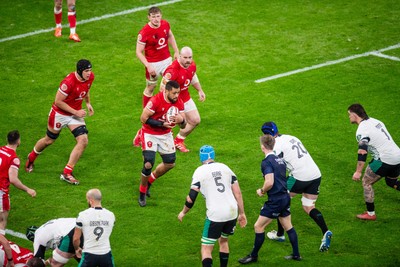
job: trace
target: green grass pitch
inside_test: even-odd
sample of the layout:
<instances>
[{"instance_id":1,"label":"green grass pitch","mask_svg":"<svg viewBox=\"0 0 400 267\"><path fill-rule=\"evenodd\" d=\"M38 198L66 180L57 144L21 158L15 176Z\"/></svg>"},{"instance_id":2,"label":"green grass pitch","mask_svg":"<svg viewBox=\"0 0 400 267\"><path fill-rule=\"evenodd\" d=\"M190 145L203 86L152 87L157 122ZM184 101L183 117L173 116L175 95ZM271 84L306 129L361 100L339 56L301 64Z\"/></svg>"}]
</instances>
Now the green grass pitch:
<instances>
[{"instance_id":1,"label":"green grass pitch","mask_svg":"<svg viewBox=\"0 0 400 267\"><path fill-rule=\"evenodd\" d=\"M253 245L253 227L264 199L257 197L255 191L262 183L260 165L263 155L259 147L260 126L267 120L275 120L281 132L299 137L319 166L323 176L317 205L333 233L331 248L326 254L318 251L322 234L313 221L302 211L300 196L292 200L292 220L298 235L303 262L287 262L282 257L291 253L290 242L276 243L266 240L255 266L400 266L399 249L400 194L381 181L375 185L377 222L358 221L354 216L365 210L362 185L351 180L357 161L356 126L349 123L346 107L355 102L363 104L369 115L383 121L394 139L400 145L399 110L400 61L400 48L393 48L380 54L363 56L260 83L256 80L390 47L400 43L398 2L391 0L365 1L298 1L232 0L202 1L186 0L160 6L164 17L170 22L179 47L187 45L193 49L199 78L207 97L204 103L199 103L194 89L190 89L203 121L185 142L191 151L187 154L177 153L177 166L155 183L147 207L141 209L137 203L139 178L142 167L141 151L130 144L140 124L141 100L145 83L144 68L135 55L136 35L147 20L147 8L126 14L87 22L76 26L82 42L74 43L68 40L69 29L64 27L63 36L57 40L50 31L3 41L7 38L53 28L53 1L3 0L0 4L0 135L4 145L7 131L18 129L22 136L22 143L17 152L23 163L36 141L45 134L48 113L60 81L73 70L79 58L91 59L96 78L91 91L91 101L96 114L86 120L89 131L89 145L73 172L82 183L78 186L71 186L59 180L59 174L66 163L75 140L68 130L63 131L58 140L37 159L35 171L28 175L21 166L19 177L27 185L37 190L37 197L33 199L19 189L11 188L11 210L7 229L24 233L28 225L39 225L52 218L75 217L86 207L85 191L96 186L103 192L103 205L115 213L117 220L111 239L112 250L117 266L200 266L200 240L205 214L204 201L200 198L181 224L177 218L189 189L192 173L199 164L198 149L206 143L215 147L217 160L226 163L237 175L242 189L248 221L247 228L238 229L230 241L230 266L239 266L237 260L250 252ZM78 22L162 2L149 1L102 0L98 1L76 1ZM12 240L25 247L33 246L29 241L6 235ZM219 266L217 246L213 255L215 266ZM67 23L66 6L64 2L63 23ZM274 222L266 231L277 228ZM67 266L77 266L73 260Z\"/></svg>"}]
</instances>

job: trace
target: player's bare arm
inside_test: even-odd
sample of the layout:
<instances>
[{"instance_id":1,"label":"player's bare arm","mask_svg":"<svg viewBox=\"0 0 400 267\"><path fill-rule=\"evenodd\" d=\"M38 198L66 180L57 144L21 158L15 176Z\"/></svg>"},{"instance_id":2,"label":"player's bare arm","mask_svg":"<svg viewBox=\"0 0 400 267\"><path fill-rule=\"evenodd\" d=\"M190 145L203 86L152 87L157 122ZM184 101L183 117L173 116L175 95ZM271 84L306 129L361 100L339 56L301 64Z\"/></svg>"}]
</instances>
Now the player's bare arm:
<instances>
[{"instance_id":1,"label":"player's bare arm","mask_svg":"<svg viewBox=\"0 0 400 267\"><path fill-rule=\"evenodd\" d=\"M76 110L72 108L66 103L65 102L66 96L64 95L59 91L58 90L56 96L55 101L55 105L61 109L72 114L77 117L82 118L86 116L86 111L82 109L80 110Z\"/></svg>"},{"instance_id":2,"label":"player's bare arm","mask_svg":"<svg viewBox=\"0 0 400 267\"><path fill-rule=\"evenodd\" d=\"M156 74L155 70L152 66L147 60L145 56L144 57L145 44L138 42L137 41L136 48L136 55L141 62L146 68L150 75L151 75L155 76Z\"/></svg>"},{"instance_id":3,"label":"player's bare arm","mask_svg":"<svg viewBox=\"0 0 400 267\"><path fill-rule=\"evenodd\" d=\"M85 98L85 100L86 106L89 112L89 116L93 116L94 114L94 110L90 102L90 97L89 92Z\"/></svg>"},{"instance_id":4,"label":"player's bare arm","mask_svg":"<svg viewBox=\"0 0 400 267\"><path fill-rule=\"evenodd\" d=\"M265 180L263 185L259 190L258 188L256 192L261 198L261 196L265 196L264 195L267 191L271 189L274 183L274 174L272 173L268 173L270 174L266 174L264 177Z\"/></svg>"},{"instance_id":5,"label":"player's bare arm","mask_svg":"<svg viewBox=\"0 0 400 267\"><path fill-rule=\"evenodd\" d=\"M162 92L166 91L165 90L165 87L167 83L169 80L168 78L167 80L167 78L163 76L160 84L160 89L158 89Z\"/></svg>"},{"instance_id":6,"label":"player's bare arm","mask_svg":"<svg viewBox=\"0 0 400 267\"><path fill-rule=\"evenodd\" d=\"M168 40L169 44L173 49L174 51L174 60L178 59L179 55L179 49L176 42L174 35L172 32L172 30L169 30L168 36Z\"/></svg>"},{"instance_id":7,"label":"player's bare arm","mask_svg":"<svg viewBox=\"0 0 400 267\"><path fill-rule=\"evenodd\" d=\"M18 170L14 168L10 168L9 173L9 177L11 185L12 184L19 189L26 192L33 197L37 196L36 195L36 191L26 186L22 183L18 177Z\"/></svg>"},{"instance_id":8,"label":"player's bare arm","mask_svg":"<svg viewBox=\"0 0 400 267\"><path fill-rule=\"evenodd\" d=\"M82 234L82 230L80 228L76 227L75 228L73 238L73 245L75 250L75 254L77 258L81 258L82 256L82 248L80 246L80 239Z\"/></svg>"},{"instance_id":9,"label":"player's bare arm","mask_svg":"<svg viewBox=\"0 0 400 267\"><path fill-rule=\"evenodd\" d=\"M179 213L178 218L179 221L182 222L183 218L189 211L193 206L198 194L200 190L197 188L191 188L189 194L190 195L187 195L185 203L183 208L181 212Z\"/></svg>"},{"instance_id":10,"label":"player's bare arm","mask_svg":"<svg viewBox=\"0 0 400 267\"><path fill-rule=\"evenodd\" d=\"M195 74L192 79L191 82L192 86L198 91L199 99L202 102L204 102L206 97L204 91L203 91L199 80L197 74Z\"/></svg>"},{"instance_id":11,"label":"player's bare arm","mask_svg":"<svg viewBox=\"0 0 400 267\"><path fill-rule=\"evenodd\" d=\"M232 191L237 202L238 206L238 214L239 212L238 219L239 224L242 228L245 227L247 224L247 220L244 209L244 204L241 191L239 185L240 184L236 181L232 186Z\"/></svg>"},{"instance_id":12,"label":"player's bare arm","mask_svg":"<svg viewBox=\"0 0 400 267\"><path fill-rule=\"evenodd\" d=\"M150 117L154 114L154 112L150 110L146 107L143 110L142 114L141 115L140 120L144 125Z\"/></svg>"},{"instance_id":13,"label":"player's bare arm","mask_svg":"<svg viewBox=\"0 0 400 267\"><path fill-rule=\"evenodd\" d=\"M200 83L195 83L197 84L193 84L193 87L198 91L199 99L202 102L204 102L206 98L206 96L204 92L201 87Z\"/></svg>"},{"instance_id":14,"label":"player's bare arm","mask_svg":"<svg viewBox=\"0 0 400 267\"><path fill-rule=\"evenodd\" d=\"M364 168L367 157L368 151L368 142L365 140L363 139L359 141L358 158L358 160L355 173L353 175L352 179L355 181L359 181L362 175L363 168Z\"/></svg>"}]
</instances>

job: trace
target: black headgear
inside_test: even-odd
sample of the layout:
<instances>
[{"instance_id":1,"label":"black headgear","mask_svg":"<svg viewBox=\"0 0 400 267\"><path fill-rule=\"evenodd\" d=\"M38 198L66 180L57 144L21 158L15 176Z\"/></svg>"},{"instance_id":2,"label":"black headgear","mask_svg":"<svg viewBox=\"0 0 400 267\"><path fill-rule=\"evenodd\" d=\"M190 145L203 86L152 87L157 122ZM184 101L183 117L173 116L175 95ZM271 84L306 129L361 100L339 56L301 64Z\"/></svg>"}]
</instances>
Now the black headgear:
<instances>
[{"instance_id":1,"label":"black headgear","mask_svg":"<svg viewBox=\"0 0 400 267\"><path fill-rule=\"evenodd\" d=\"M80 77L83 78L82 74L84 70L92 68L92 65L89 60L83 59L82 59L77 62L77 72Z\"/></svg>"},{"instance_id":2,"label":"black headgear","mask_svg":"<svg viewBox=\"0 0 400 267\"><path fill-rule=\"evenodd\" d=\"M38 228L37 226L31 226L27 228L26 235L27 239L33 242L34 240L35 233Z\"/></svg>"}]
</instances>

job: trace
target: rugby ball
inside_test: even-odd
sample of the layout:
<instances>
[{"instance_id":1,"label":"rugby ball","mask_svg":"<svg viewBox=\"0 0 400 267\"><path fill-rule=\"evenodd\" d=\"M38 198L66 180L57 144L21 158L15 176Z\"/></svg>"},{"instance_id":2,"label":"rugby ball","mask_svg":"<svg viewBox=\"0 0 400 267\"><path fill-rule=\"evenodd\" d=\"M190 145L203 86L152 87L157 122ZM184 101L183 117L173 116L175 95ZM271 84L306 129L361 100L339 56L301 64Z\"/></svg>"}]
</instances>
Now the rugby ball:
<instances>
[{"instance_id":1,"label":"rugby ball","mask_svg":"<svg viewBox=\"0 0 400 267\"><path fill-rule=\"evenodd\" d=\"M175 116L179 114L179 111L177 107L173 106L171 106L168 110L166 114L166 118L167 122L173 124L174 122L171 117Z\"/></svg>"}]
</instances>

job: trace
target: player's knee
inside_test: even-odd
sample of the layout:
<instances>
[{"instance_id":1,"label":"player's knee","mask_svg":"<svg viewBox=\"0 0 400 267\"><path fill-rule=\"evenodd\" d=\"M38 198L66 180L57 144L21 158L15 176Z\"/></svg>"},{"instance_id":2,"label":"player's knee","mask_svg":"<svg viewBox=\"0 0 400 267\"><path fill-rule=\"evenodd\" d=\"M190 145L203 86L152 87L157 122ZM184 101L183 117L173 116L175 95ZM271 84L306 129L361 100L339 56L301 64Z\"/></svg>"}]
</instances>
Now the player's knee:
<instances>
[{"instance_id":1,"label":"player's knee","mask_svg":"<svg viewBox=\"0 0 400 267\"><path fill-rule=\"evenodd\" d=\"M164 165L165 164L171 167L172 169L175 165L176 158L176 154L174 153L170 154L167 154L161 155Z\"/></svg>"},{"instance_id":2,"label":"player's knee","mask_svg":"<svg viewBox=\"0 0 400 267\"><path fill-rule=\"evenodd\" d=\"M194 125L196 126L200 124L201 120L200 116L198 116L194 121Z\"/></svg>"},{"instance_id":3,"label":"player's knee","mask_svg":"<svg viewBox=\"0 0 400 267\"><path fill-rule=\"evenodd\" d=\"M147 91L151 93L153 93L154 90L157 84L157 79L155 80L146 80L146 86L145 91Z\"/></svg>"},{"instance_id":4,"label":"player's knee","mask_svg":"<svg viewBox=\"0 0 400 267\"><path fill-rule=\"evenodd\" d=\"M59 11L60 10L62 9L62 0L56 0L55 3L55 10Z\"/></svg>"},{"instance_id":5,"label":"player's knee","mask_svg":"<svg viewBox=\"0 0 400 267\"><path fill-rule=\"evenodd\" d=\"M303 196L301 199L302 204L303 208L307 213L312 209L315 205L316 200L310 199ZM308 212L307 211L308 209Z\"/></svg>"},{"instance_id":6,"label":"player's knee","mask_svg":"<svg viewBox=\"0 0 400 267\"><path fill-rule=\"evenodd\" d=\"M391 178L385 177L385 181L388 186L396 189L400 189L397 187L399 187L399 183L397 178Z\"/></svg>"},{"instance_id":7,"label":"player's knee","mask_svg":"<svg viewBox=\"0 0 400 267\"><path fill-rule=\"evenodd\" d=\"M175 167L175 163L164 163L168 171L169 170L170 170Z\"/></svg>"},{"instance_id":8,"label":"player's knee","mask_svg":"<svg viewBox=\"0 0 400 267\"><path fill-rule=\"evenodd\" d=\"M68 5L68 11L73 12L75 12L76 8L75 9L75 5Z\"/></svg>"},{"instance_id":9,"label":"player's knee","mask_svg":"<svg viewBox=\"0 0 400 267\"><path fill-rule=\"evenodd\" d=\"M49 138L46 138L46 145L50 145L51 144L59 137L59 133L54 133L50 131L47 128L46 136Z\"/></svg>"},{"instance_id":10,"label":"player's knee","mask_svg":"<svg viewBox=\"0 0 400 267\"><path fill-rule=\"evenodd\" d=\"M365 193L368 193L372 191L372 185L368 184L363 184L363 188Z\"/></svg>"},{"instance_id":11,"label":"player's knee","mask_svg":"<svg viewBox=\"0 0 400 267\"><path fill-rule=\"evenodd\" d=\"M195 116L191 116L193 117L186 116L187 123L188 123L193 126L198 126L196 125L200 124L201 119L199 118L201 117Z\"/></svg>"},{"instance_id":12,"label":"player's knee","mask_svg":"<svg viewBox=\"0 0 400 267\"><path fill-rule=\"evenodd\" d=\"M151 171L155 162L155 152L153 151L143 151L143 157L144 161L143 162L143 167L142 172L144 176L149 176L151 173Z\"/></svg>"},{"instance_id":13,"label":"player's knee","mask_svg":"<svg viewBox=\"0 0 400 267\"><path fill-rule=\"evenodd\" d=\"M153 164L150 162L145 162L144 164L144 168L150 170L153 168Z\"/></svg>"},{"instance_id":14,"label":"player's knee","mask_svg":"<svg viewBox=\"0 0 400 267\"><path fill-rule=\"evenodd\" d=\"M83 135L87 135L88 133L88 129L87 131L86 125L81 125L77 127L73 130L72 129L72 133L76 139L79 136Z\"/></svg>"},{"instance_id":15,"label":"player's knee","mask_svg":"<svg viewBox=\"0 0 400 267\"><path fill-rule=\"evenodd\" d=\"M256 222L254 225L254 229L256 233L264 232L263 231L263 229L261 225L260 225Z\"/></svg>"}]
</instances>

